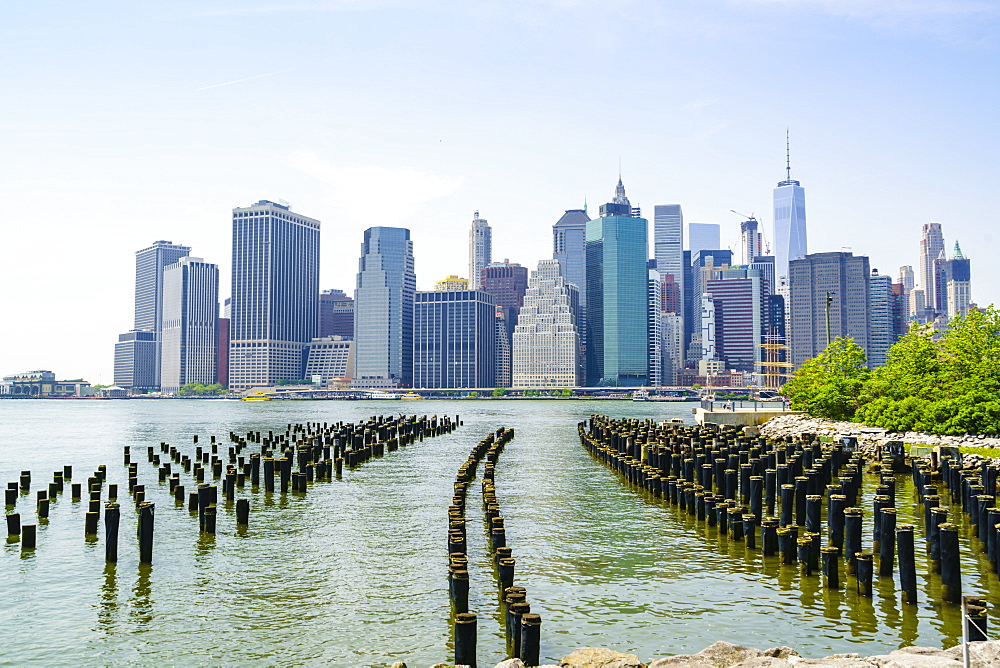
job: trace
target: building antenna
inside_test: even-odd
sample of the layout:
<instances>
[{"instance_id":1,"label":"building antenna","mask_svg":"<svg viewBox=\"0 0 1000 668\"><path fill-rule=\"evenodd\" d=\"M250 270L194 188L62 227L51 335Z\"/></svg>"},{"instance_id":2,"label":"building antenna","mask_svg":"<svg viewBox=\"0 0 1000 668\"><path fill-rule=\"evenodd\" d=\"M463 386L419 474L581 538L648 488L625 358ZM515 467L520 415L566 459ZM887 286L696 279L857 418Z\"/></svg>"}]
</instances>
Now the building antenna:
<instances>
[{"instance_id":1,"label":"building antenna","mask_svg":"<svg viewBox=\"0 0 1000 668\"><path fill-rule=\"evenodd\" d=\"M786 127L786 180L790 182L790 148L789 129L790 128Z\"/></svg>"}]
</instances>

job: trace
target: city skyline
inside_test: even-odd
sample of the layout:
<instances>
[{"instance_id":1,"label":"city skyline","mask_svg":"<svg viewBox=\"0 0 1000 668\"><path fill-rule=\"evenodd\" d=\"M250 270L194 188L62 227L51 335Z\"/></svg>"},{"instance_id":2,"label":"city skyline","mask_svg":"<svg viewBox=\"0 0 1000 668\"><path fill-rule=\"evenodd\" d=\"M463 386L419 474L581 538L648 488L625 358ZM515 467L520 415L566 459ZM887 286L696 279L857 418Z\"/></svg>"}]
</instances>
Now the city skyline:
<instances>
[{"instance_id":1,"label":"city skyline","mask_svg":"<svg viewBox=\"0 0 1000 668\"><path fill-rule=\"evenodd\" d=\"M12 327L0 336L0 368L56 368L64 375L111 382L104 342L129 329L130 254L161 236L191 245L206 261L223 263L228 255L227 211L246 202L281 198L325 223L320 279L323 288L350 288L359 234L373 224L411 228L421 268L464 275L469 213L478 209L494 228L493 255L533 267L561 211L601 203L620 160L631 198L650 215L655 204L679 203L686 221L723 224L723 247L738 250L738 218L730 209L753 215L770 231L773 185L784 177L786 128L790 128L793 176L808 188L809 251L867 254L882 274L917 263L913 230L930 221L943 223L948 248L958 239L975 264L974 300L987 305L1000 290L1000 270L981 256L997 242L988 219L998 204L993 163L1000 135L989 119L999 92L994 70L1000 9L980 3L714 2L697 4L631 2L623 7L582 1L510 7L376 2L283 4L181 2L162 7L16 5L3 51L12 55L5 101L9 122L0 181L7 197L2 220L11 243L3 264L8 276L31 277L1 291L0 308L18 318L39 320L54 310L84 325L70 341L49 330L28 336ZM595 102L609 85L629 90L630 104L611 108ZM90 285L84 297L63 288L71 276ZM418 269L420 290L429 290L440 276ZM576 44L601 37L602 52L581 52ZM268 43L249 48L245 34L271 34ZM467 49L469 35L479 35L482 48ZM58 270L38 272L40 257ZM335 26L342 40L324 39ZM225 271L219 293L230 293Z\"/></svg>"}]
</instances>

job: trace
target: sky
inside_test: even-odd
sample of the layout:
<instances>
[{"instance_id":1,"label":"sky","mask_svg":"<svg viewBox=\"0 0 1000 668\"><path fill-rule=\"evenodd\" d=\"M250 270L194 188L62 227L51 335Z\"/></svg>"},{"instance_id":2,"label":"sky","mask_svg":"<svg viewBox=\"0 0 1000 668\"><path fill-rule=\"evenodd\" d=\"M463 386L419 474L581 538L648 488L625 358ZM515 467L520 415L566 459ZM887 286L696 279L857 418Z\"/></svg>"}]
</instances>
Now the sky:
<instances>
[{"instance_id":1,"label":"sky","mask_svg":"<svg viewBox=\"0 0 1000 668\"><path fill-rule=\"evenodd\" d=\"M420 290L449 274L467 275L468 228L475 210L493 226L493 256L531 267L551 254L551 226L565 210L610 201L620 170L629 198L650 218L654 204L681 203L686 221L721 223L724 246L736 249L742 213L756 215L770 238L772 188L784 178L786 129L790 132L792 176L806 188L809 252L852 250L894 277L902 265L917 265L921 224L940 221L949 251L957 239L972 262L973 300L984 306L1000 295L1000 266L989 260L997 245L1000 78L1000 3L987 0L603 0L534 0L499 2L437 0L7 1L0 31L0 273L0 375L47 368L61 377L111 383L116 335L133 327L134 252L161 238L192 246L192 255L220 264L222 298L229 296L231 208L279 198L322 222L321 287L353 291L363 230L374 225L406 226L412 231Z\"/></svg>"}]
</instances>

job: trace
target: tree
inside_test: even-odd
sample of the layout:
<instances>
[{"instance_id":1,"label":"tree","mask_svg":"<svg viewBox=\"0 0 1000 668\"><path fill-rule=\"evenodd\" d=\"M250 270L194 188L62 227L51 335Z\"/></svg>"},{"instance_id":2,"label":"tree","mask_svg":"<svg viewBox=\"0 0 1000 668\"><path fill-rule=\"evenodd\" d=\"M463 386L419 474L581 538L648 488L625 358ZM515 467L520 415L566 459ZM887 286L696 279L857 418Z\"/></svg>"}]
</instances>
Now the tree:
<instances>
[{"instance_id":1,"label":"tree","mask_svg":"<svg viewBox=\"0 0 1000 668\"><path fill-rule=\"evenodd\" d=\"M190 383L181 387L177 394L180 396L208 396L225 394L228 391L220 384L205 385L201 383Z\"/></svg>"},{"instance_id":2,"label":"tree","mask_svg":"<svg viewBox=\"0 0 1000 668\"><path fill-rule=\"evenodd\" d=\"M501 397L506 395L507 391L505 388L495 388L492 393L492 396L497 397Z\"/></svg>"},{"instance_id":3,"label":"tree","mask_svg":"<svg viewBox=\"0 0 1000 668\"><path fill-rule=\"evenodd\" d=\"M809 360L799 368L785 386L784 391L791 400L793 409L805 411L812 415L838 420L851 420L861 405L865 384L870 375L866 362L864 350L851 338L836 337L820 355Z\"/></svg>"}]
</instances>

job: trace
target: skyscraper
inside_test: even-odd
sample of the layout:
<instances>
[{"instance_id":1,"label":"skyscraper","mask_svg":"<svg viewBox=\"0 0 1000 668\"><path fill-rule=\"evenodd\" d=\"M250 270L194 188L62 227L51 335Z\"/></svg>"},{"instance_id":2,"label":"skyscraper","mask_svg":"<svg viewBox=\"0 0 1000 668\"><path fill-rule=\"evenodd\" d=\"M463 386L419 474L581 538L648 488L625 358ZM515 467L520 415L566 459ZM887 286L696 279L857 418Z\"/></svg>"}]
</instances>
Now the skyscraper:
<instances>
[{"instance_id":1,"label":"skyscraper","mask_svg":"<svg viewBox=\"0 0 1000 668\"><path fill-rule=\"evenodd\" d=\"M664 386L663 375L664 368L663 361L663 333L661 316L662 310L662 293L663 279L658 271L654 269L648 269L647 320L647 377L649 386Z\"/></svg>"},{"instance_id":2,"label":"skyscraper","mask_svg":"<svg viewBox=\"0 0 1000 668\"><path fill-rule=\"evenodd\" d=\"M514 332L512 352L513 361L512 387L573 387L581 384L580 345L579 333L575 323L574 302L579 301L579 292L576 285L567 281L561 274L562 265L557 259L540 261L536 270L532 271Z\"/></svg>"},{"instance_id":3,"label":"skyscraper","mask_svg":"<svg viewBox=\"0 0 1000 668\"><path fill-rule=\"evenodd\" d=\"M120 336L115 353L115 385L132 390L154 391L160 388L160 334L162 326L162 292L163 268L174 263L190 253L191 248L164 240L158 240L150 246L136 252L134 325L130 333ZM152 337L135 334L140 331L152 333Z\"/></svg>"},{"instance_id":4,"label":"skyscraper","mask_svg":"<svg viewBox=\"0 0 1000 668\"><path fill-rule=\"evenodd\" d=\"M680 204L654 205L653 254L656 261L656 269L661 276L672 275L674 283L678 284L678 289L683 293L683 286L685 270L683 259L684 242L682 209Z\"/></svg>"},{"instance_id":5,"label":"skyscraper","mask_svg":"<svg viewBox=\"0 0 1000 668\"><path fill-rule=\"evenodd\" d=\"M522 305L525 292L528 286L528 269L505 258L502 262L492 262L481 271L481 290L492 295L496 305L497 317L502 321L503 331L498 331L498 352L497 385L505 387L510 385L512 359L510 354L514 329L517 323L518 311Z\"/></svg>"},{"instance_id":6,"label":"skyscraper","mask_svg":"<svg viewBox=\"0 0 1000 668\"><path fill-rule=\"evenodd\" d=\"M479 289L482 269L492 262L492 231L486 220L479 217L479 212L475 211L469 234L469 288L473 290Z\"/></svg>"},{"instance_id":7,"label":"skyscraper","mask_svg":"<svg viewBox=\"0 0 1000 668\"><path fill-rule=\"evenodd\" d=\"M956 240L952 258L947 261L945 271L946 287L945 291L947 315L949 319L962 315L967 315L969 307L972 302L971 295L971 271L970 260L964 257L957 241Z\"/></svg>"},{"instance_id":8,"label":"skyscraper","mask_svg":"<svg viewBox=\"0 0 1000 668\"><path fill-rule=\"evenodd\" d=\"M938 291L935 272L935 261L943 256L945 249L944 240L940 223L932 222L923 224L920 245L920 286L923 291L925 310L937 310L937 297ZM920 318L920 314L915 314ZM923 320L927 320L926 315Z\"/></svg>"},{"instance_id":9,"label":"skyscraper","mask_svg":"<svg viewBox=\"0 0 1000 668\"><path fill-rule=\"evenodd\" d=\"M218 314L219 309L218 296L219 271L217 265L186 255L163 269L162 323L161 338L161 391L176 392L189 383L213 384L217 378Z\"/></svg>"},{"instance_id":10,"label":"skyscraper","mask_svg":"<svg viewBox=\"0 0 1000 668\"><path fill-rule=\"evenodd\" d=\"M752 217L741 223L741 247L742 261L744 265L749 265L755 262L758 257L763 256L762 239L762 235L758 229L758 221Z\"/></svg>"},{"instance_id":11,"label":"skyscraper","mask_svg":"<svg viewBox=\"0 0 1000 668\"><path fill-rule=\"evenodd\" d=\"M354 300L342 290L335 289L321 291L319 298L320 327L319 332L320 337L338 336L342 337L353 338L354 332Z\"/></svg>"},{"instance_id":12,"label":"skyscraper","mask_svg":"<svg viewBox=\"0 0 1000 668\"><path fill-rule=\"evenodd\" d=\"M471 290L444 290L428 292L417 292L415 296L413 326L413 386L421 388L495 388L496 354L496 329L495 306L492 295L484 292Z\"/></svg>"},{"instance_id":13,"label":"skyscraper","mask_svg":"<svg viewBox=\"0 0 1000 668\"><path fill-rule=\"evenodd\" d=\"M589 385L638 386L647 384L647 352L648 338L647 303L648 279L646 265L648 256L647 221L640 217L635 217L620 178L614 200L600 207L600 217L587 222L587 311L588 315L587 376Z\"/></svg>"},{"instance_id":14,"label":"skyscraper","mask_svg":"<svg viewBox=\"0 0 1000 668\"><path fill-rule=\"evenodd\" d=\"M711 296L714 308L715 344L715 358L726 362L727 368L746 373L755 373L760 371L762 348L767 313L759 273L754 270L741 270L742 277L736 278L712 279L707 281L705 292Z\"/></svg>"},{"instance_id":15,"label":"skyscraper","mask_svg":"<svg viewBox=\"0 0 1000 668\"><path fill-rule=\"evenodd\" d=\"M409 229L392 227L371 227L364 232L355 297L355 386L373 388L410 387L413 379L413 313L416 282L412 241Z\"/></svg>"},{"instance_id":16,"label":"skyscraper","mask_svg":"<svg viewBox=\"0 0 1000 668\"><path fill-rule=\"evenodd\" d=\"M790 157L786 135L786 179L778 183L773 192L774 219L774 231L773 235L776 277L780 278L789 276L789 262L805 257L807 253L807 243L805 201L805 192L799 181L790 178Z\"/></svg>"},{"instance_id":17,"label":"skyscraper","mask_svg":"<svg viewBox=\"0 0 1000 668\"><path fill-rule=\"evenodd\" d=\"M318 332L320 221L292 212L287 205L260 199L255 205L233 208L233 237L230 366L230 389L241 389L272 385L281 380L299 380L304 372L306 348Z\"/></svg>"},{"instance_id":18,"label":"skyscraper","mask_svg":"<svg viewBox=\"0 0 1000 668\"><path fill-rule=\"evenodd\" d=\"M828 343L826 316L829 296L830 329L829 341L837 337L850 337L867 352L869 348L870 275L869 260L867 256L855 256L849 252L828 252L808 255L804 258L791 261L789 279L791 320L785 325L789 333L791 349L791 361L795 368L824 351Z\"/></svg>"},{"instance_id":19,"label":"skyscraper","mask_svg":"<svg viewBox=\"0 0 1000 668\"><path fill-rule=\"evenodd\" d=\"M692 257L700 251L707 250L719 249L721 245L721 233L719 224L711 223L688 223L688 244Z\"/></svg>"},{"instance_id":20,"label":"skyscraper","mask_svg":"<svg viewBox=\"0 0 1000 668\"><path fill-rule=\"evenodd\" d=\"M577 286L580 296L580 305L577 317L577 325L581 341L581 347L585 350L587 341L586 276L586 225L590 219L585 208L567 210L553 226L553 258L559 261L562 274L566 281Z\"/></svg>"},{"instance_id":21,"label":"skyscraper","mask_svg":"<svg viewBox=\"0 0 1000 668\"><path fill-rule=\"evenodd\" d=\"M891 276L879 274L877 269L872 268L869 282L869 344L866 350L869 368L877 368L886 365L888 350L895 341L893 322L893 293Z\"/></svg>"}]
</instances>

